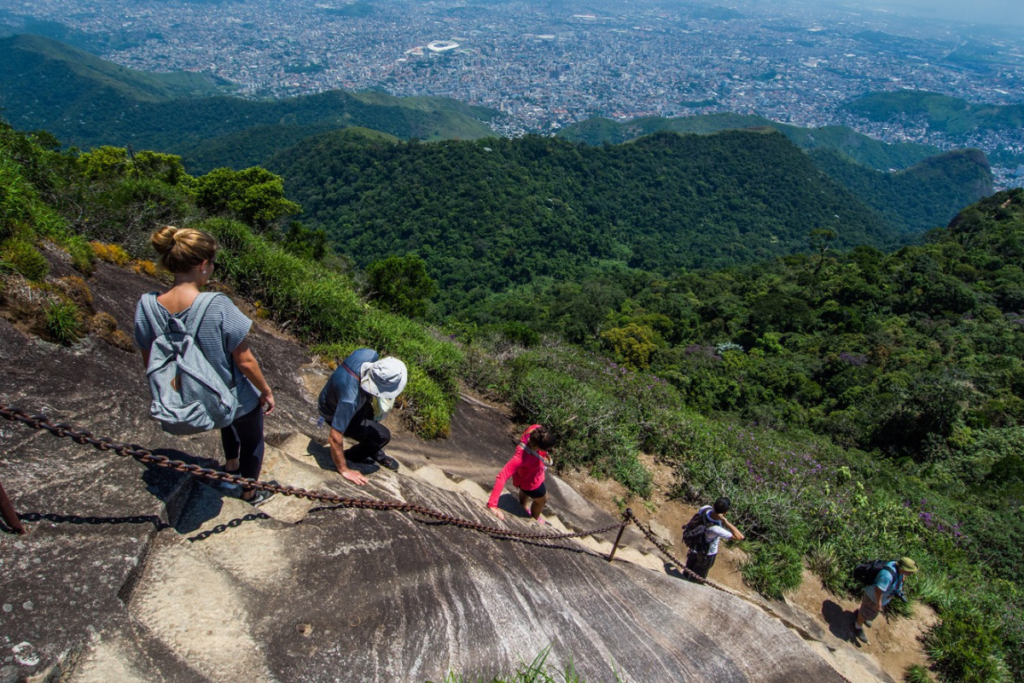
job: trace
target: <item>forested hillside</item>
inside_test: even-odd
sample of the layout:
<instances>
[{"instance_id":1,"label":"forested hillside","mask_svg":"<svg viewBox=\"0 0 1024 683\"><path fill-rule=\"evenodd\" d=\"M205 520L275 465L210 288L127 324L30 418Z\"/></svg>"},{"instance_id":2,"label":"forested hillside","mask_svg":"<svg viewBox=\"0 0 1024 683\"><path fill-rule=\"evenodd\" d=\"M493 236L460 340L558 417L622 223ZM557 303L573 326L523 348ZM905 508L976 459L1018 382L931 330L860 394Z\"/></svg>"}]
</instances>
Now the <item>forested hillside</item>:
<instances>
[{"instance_id":1,"label":"forested hillside","mask_svg":"<svg viewBox=\"0 0 1024 683\"><path fill-rule=\"evenodd\" d=\"M768 127L783 133L796 145L804 150L819 149L834 150L864 166L878 170L903 169L940 153L939 148L915 143L884 143L844 126L829 126L811 129L780 123L760 116L729 113L713 114L673 118L645 117L623 122L596 117L563 128L557 135L570 140L594 145L621 143L659 131L670 131L680 133L708 134L725 130Z\"/></svg>"},{"instance_id":2,"label":"forested hillside","mask_svg":"<svg viewBox=\"0 0 1024 683\"><path fill-rule=\"evenodd\" d=\"M835 231L837 245L890 245L900 231L816 167L807 156L778 133L729 131L709 136L658 133L630 144L598 147L539 137L430 144L382 142L343 132L313 138L274 158L268 166L286 179L287 192L304 206L303 219L312 227L325 229L335 246L363 266L391 254L418 253L441 288L442 311L456 310L491 293L544 276L571 280L589 266L628 267L669 273L680 267L710 267L746 263L807 249L810 232L820 229Z\"/></svg>"},{"instance_id":3,"label":"forested hillside","mask_svg":"<svg viewBox=\"0 0 1024 683\"><path fill-rule=\"evenodd\" d=\"M818 148L808 151L816 165L878 212L889 223L902 226L908 233L918 233L945 225L966 206L993 193L991 170L984 153L979 150L958 150L930 157L904 170L888 173L873 170L855 163L838 151L826 148Z\"/></svg>"},{"instance_id":4,"label":"forested hillside","mask_svg":"<svg viewBox=\"0 0 1024 683\"><path fill-rule=\"evenodd\" d=\"M816 165L878 212L891 224L913 234L944 225L965 206L993 191L989 162L979 150L966 150L942 154L938 148L911 143L886 144L841 126L807 129L776 122L757 116L725 113L677 118L648 117L621 123L595 117L559 131L559 137L591 144L620 144L657 131L704 134L733 129L773 129L779 131L811 156Z\"/></svg>"},{"instance_id":5,"label":"forested hillside","mask_svg":"<svg viewBox=\"0 0 1024 683\"><path fill-rule=\"evenodd\" d=\"M720 211L722 201L771 219L824 208L842 221L812 232L811 250L735 267L649 274L601 269L578 282L533 281L519 290L484 299L444 321L443 334L381 309L426 284L413 278L390 278L365 301L355 283L363 278L325 250L321 236L287 218L300 209L284 195L282 179L260 168L189 176L175 156L112 148L65 153L49 135L26 136L0 125L0 315L34 336L78 354L101 342L132 350L126 333L92 308L89 281L95 259L153 273L145 237L159 223L187 224L211 231L221 240L216 284L250 300L255 315L273 318L334 361L362 343L399 356L411 367L402 413L420 435L444 436L462 382L510 406L517 420L548 424L560 439L555 466L618 479L635 498L650 496L653 483L641 452L673 468L678 478L672 494L695 504L726 494L735 501L735 521L746 532L744 581L774 599L799 586L806 566L832 591L857 593L852 567L864 558L913 556L923 570L909 582L908 596L937 608L941 619L923 639L935 672L944 682L999 683L1024 678L1024 574L1024 460L1024 189L1000 193L963 211L949 227L931 232L922 244L887 253L855 242L840 250L837 236L873 236L821 193L805 198L784 184L778 195L794 213L774 213L757 202L767 187L744 175L730 181L722 169L757 169L789 159L806 174L808 158L779 135L734 132L701 138L664 134L605 151L542 138L484 143L394 144L335 134L318 140L327 149L355 148L327 192L383 192L357 185L359 178L386 178L418 203L448 183L470 194L479 217L502 207L483 199L500 157L516 184L500 179L510 229L522 224L522 205L542 218L584 211L587 204L558 205L550 191L558 185L638 213L650 210L632 202L631 174L662 180L660 187L697 200L691 211ZM576 233L540 222L561 244L508 238L497 261L476 244L461 245L480 271L507 268L521 254L524 275L566 257L572 238L604 248L584 230L594 219L568 224ZM418 244L447 250L460 235L429 220ZM668 160L681 148L699 171L689 185L678 184ZM781 174L805 192L839 191L808 175ZM358 261L373 240L338 242L340 254ZM389 229L384 220L364 226L379 240L412 238ZM885 618L900 619L911 608L894 599ZM373 265L365 275L369 284L388 272ZM391 156L419 162L390 167ZM617 237L646 233L620 226ZM597 204L591 216L607 216L610 209ZM753 160L730 145L741 140ZM599 152L603 170L587 165Z\"/></svg>"},{"instance_id":6,"label":"forested hillside","mask_svg":"<svg viewBox=\"0 0 1024 683\"><path fill-rule=\"evenodd\" d=\"M140 148L197 156L197 169L204 162L220 167L228 161L207 161L209 154L202 151L208 143L216 148L236 140L233 135L255 128L257 134L233 153L240 168L251 166L312 133L352 126L363 126L403 138L439 139L455 137L473 139L493 134L486 124L494 112L443 98L397 98L381 93L349 93L338 91L274 101L257 101L224 96L204 77L194 74L149 74L123 68L66 45L38 36L16 36L0 40L0 104L9 123L23 129L46 129L66 143L85 148L103 145L133 145ZM270 125L271 135L259 135Z\"/></svg>"}]
</instances>

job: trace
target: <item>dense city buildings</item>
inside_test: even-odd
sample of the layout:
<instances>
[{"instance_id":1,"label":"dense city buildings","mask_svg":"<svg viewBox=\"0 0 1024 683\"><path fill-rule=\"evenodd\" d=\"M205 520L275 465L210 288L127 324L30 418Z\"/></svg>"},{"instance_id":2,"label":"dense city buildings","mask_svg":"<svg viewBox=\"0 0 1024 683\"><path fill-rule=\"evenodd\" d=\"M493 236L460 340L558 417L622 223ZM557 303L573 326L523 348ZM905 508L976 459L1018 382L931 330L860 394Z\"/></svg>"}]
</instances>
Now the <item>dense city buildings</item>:
<instances>
[{"instance_id":1,"label":"dense city buildings","mask_svg":"<svg viewBox=\"0 0 1024 683\"><path fill-rule=\"evenodd\" d=\"M1024 102L1024 29L972 26L815 4L744 2L727 7L663 2L616 2L445 0L414 2L403 0L244 1L120 0L0 0L0 22L12 26L28 21L61 22L77 40L94 40L102 57L136 69L152 71L186 70L208 73L236 85L240 96L275 97L341 88L352 90L379 88L394 94L446 96L501 111L493 125L498 133L514 135L529 131L550 132L596 114L620 120L650 115L675 116L718 111L749 113L808 127L842 123L886 141L921 141L947 148L965 144L912 118L883 125L852 117L840 105L869 91L908 89L933 91L978 103L1015 104ZM1024 159L1024 131L1018 129L983 133L967 141L1008 160L996 169L998 185L1022 184L1024 172L1014 159Z\"/></svg>"}]
</instances>

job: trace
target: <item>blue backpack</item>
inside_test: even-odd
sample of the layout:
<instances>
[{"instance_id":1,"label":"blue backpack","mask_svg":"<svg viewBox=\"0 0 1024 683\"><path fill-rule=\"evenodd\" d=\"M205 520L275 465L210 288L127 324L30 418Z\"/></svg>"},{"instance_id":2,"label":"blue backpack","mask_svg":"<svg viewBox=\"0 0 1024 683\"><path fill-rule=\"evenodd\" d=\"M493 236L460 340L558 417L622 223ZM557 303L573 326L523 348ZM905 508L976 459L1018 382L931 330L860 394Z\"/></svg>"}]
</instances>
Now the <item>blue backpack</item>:
<instances>
[{"instance_id":1,"label":"blue backpack","mask_svg":"<svg viewBox=\"0 0 1024 683\"><path fill-rule=\"evenodd\" d=\"M142 296L142 306L153 330L159 332L151 347L147 376L152 396L151 414L161 425L165 432L176 435L188 435L226 427L231 423L237 408L237 398L202 353L196 339L200 325L211 302L219 294L213 293L200 293L193 303L184 321L171 315L165 327L161 325L156 293Z\"/></svg>"}]
</instances>

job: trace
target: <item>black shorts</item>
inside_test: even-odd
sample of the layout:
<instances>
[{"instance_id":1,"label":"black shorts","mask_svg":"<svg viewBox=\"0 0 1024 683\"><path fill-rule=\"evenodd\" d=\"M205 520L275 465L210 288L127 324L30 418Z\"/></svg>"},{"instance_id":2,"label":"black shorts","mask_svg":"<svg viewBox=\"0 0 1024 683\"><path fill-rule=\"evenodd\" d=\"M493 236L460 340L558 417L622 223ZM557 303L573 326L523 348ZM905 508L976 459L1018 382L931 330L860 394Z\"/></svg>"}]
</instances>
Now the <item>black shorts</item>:
<instances>
[{"instance_id":1,"label":"black shorts","mask_svg":"<svg viewBox=\"0 0 1024 683\"><path fill-rule=\"evenodd\" d=\"M520 490L524 495L533 499L538 499L544 497L546 494L546 487L545 482L541 482L541 484L537 488L533 490L529 490L521 489Z\"/></svg>"}]
</instances>

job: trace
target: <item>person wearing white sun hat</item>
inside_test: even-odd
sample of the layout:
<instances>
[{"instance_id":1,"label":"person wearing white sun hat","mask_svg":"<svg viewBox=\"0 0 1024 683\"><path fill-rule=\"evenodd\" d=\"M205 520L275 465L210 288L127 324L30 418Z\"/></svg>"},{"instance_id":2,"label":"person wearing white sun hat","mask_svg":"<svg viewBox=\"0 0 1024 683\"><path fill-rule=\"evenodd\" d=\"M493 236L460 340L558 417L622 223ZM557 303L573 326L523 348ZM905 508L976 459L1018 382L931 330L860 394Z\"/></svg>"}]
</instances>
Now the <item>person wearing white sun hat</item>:
<instances>
[{"instance_id":1,"label":"person wearing white sun hat","mask_svg":"<svg viewBox=\"0 0 1024 683\"><path fill-rule=\"evenodd\" d=\"M369 466L380 465L396 471L400 464L382 450L392 438L390 432L381 422L395 399L405 388L408 378L407 368L401 360L393 357L380 358L376 351L364 348L356 350L341 363L331 376L319 396L318 407L321 418L331 426L330 447L332 460L343 477L358 485L368 483L362 470ZM346 453L344 445L345 436L360 442Z\"/></svg>"}]
</instances>

